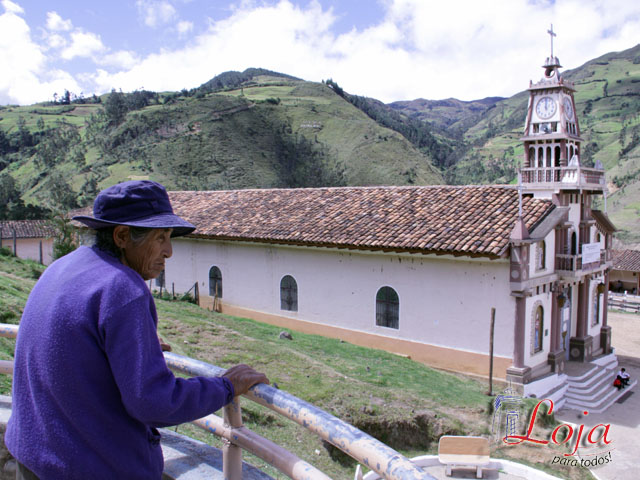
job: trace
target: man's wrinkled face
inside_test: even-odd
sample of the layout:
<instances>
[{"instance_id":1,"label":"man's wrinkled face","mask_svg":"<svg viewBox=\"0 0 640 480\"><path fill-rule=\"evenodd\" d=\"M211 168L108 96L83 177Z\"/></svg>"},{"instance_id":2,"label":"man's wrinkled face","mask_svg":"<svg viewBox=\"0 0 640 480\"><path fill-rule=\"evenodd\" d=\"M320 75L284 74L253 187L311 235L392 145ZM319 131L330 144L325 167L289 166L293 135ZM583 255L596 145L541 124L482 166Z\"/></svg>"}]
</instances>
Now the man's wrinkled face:
<instances>
[{"instance_id":1,"label":"man's wrinkled face","mask_svg":"<svg viewBox=\"0 0 640 480\"><path fill-rule=\"evenodd\" d=\"M140 242L133 242L126 226L118 226L114 233L114 237L118 246L123 249L123 253L122 262L140 274L144 280L149 280L157 277L161 274L165 267L165 259L172 256L171 233L173 229L154 229Z\"/></svg>"}]
</instances>

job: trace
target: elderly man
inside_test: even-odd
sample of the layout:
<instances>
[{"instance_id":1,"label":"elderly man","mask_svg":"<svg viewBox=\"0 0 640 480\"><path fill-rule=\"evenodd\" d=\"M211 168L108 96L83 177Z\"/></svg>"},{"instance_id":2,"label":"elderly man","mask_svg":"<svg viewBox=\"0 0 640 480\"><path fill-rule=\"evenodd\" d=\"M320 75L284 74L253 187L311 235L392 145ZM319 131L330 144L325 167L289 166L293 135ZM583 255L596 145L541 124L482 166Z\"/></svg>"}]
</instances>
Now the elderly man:
<instances>
[{"instance_id":1,"label":"elderly man","mask_svg":"<svg viewBox=\"0 0 640 480\"><path fill-rule=\"evenodd\" d=\"M214 412L257 383L268 383L267 377L245 365L234 366L218 378L176 378L166 366L157 335L157 316L154 302L145 281L157 277L164 269L165 259L172 255L171 238L192 232L196 227L174 214L164 187L151 181L133 181L116 185L101 192L95 200L93 217L74 217L97 231L95 246L78 249L50 265L35 286L26 304L16 345L12 412L5 438L6 445L18 462L17 478L86 479L160 479L164 470L158 428L190 421Z\"/></svg>"}]
</instances>

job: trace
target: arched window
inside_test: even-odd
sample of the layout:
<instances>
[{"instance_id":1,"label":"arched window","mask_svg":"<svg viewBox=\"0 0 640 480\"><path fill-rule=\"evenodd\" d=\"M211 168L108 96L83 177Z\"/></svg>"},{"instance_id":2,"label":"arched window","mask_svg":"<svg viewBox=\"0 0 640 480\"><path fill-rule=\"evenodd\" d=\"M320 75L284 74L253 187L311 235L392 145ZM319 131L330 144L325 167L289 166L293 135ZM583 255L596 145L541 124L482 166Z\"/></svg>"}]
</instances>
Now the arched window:
<instances>
[{"instance_id":1,"label":"arched window","mask_svg":"<svg viewBox=\"0 0 640 480\"><path fill-rule=\"evenodd\" d=\"M222 288L222 275L220 269L216 266L212 266L209 272L209 296L216 298L222 298L223 291Z\"/></svg>"},{"instance_id":2,"label":"arched window","mask_svg":"<svg viewBox=\"0 0 640 480\"><path fill-rule=\"evenodd\" d=\"M550 146L546 148L546 167L551 167L552 165L552 150Z\"/></svg>"},{"instance_id":3,"label":"arched window","mask_svg":"<svg viewBox=\"0 0 640 480\"><path fill-rule=\"evenodd\" d=\"M298 311L298 295L297 282L293 277L289 275L285 275L282 279L280 283L280 290L281 310L294 311Z\"/></svg>"},{"instance_id":4,"label":"arched window","mask_svg":"<svg viewBox=\"0 0 640 480\"><path fill-rule=\"evenodd\" d=\"M538 162L537 167L544 167L544 151L543 147L539 147L538 149L538 153L537 158Z\"/></svg>"},{"instance_id":5,"label":"arched window","mask_svg":"<svg viewBox=\"0 0 640 480\"><path fill-rule=\"evenodd\" d=\"M385 327L399 329L399 298L397 292L391 287L386 286L379 289L376 296L376 325Z\"/></svg>"},{"instance_id":6,"label":"arched window","mask_svg":"<svg viewBox=\"0 0 640 480\"><path fill-rule=\"evenodd\" d=\"M530 147L529 150L529 155L527 167L535 167L536 165L535 153L535 149L532 147Z\"/></svg>"},{"instance_id":7,"label":"arched window","mask_svg":"<svg viewBox=\"0 0 640 480\"><path fill-rule=\"evenodd\" d=\"M536 254L535 262L536 270L541 270L545 269L546 261L546 245L544 240L536 243L536 251L535 256Z\"/></svg>"},{"instance_id":8,"label":"arched window","mask_svg":"<svg viewBox=\"0 0 640 480\"><path fill-rule=\"evenodd\" d=\"M591 325L594 326L598 324L600 319L601 301L601 295L599 291L600 289L604 290L604 288L599 286L602 284L600 284L594 289L593 298L593 305L592 318Z\"/></svg>"},{"instance_id":9,"label":"arched window","mask_svg":"<svg viewBox=\"0 0 640 480\"><path fill-rule=\"evenodd\" d=\"M543 345L543 336L544 332L543 330L544 326L543 315L543 309L540 304L535 310L534 329L534 353L542 351Z\"/></svg>"},{"instance_id":10,"label":"arched window","mask_svg":"<svg viewBox=\"0 0 640 480\"><path fill-rule=\"evenodd\" d=\"M556 167L560 167L561 148L560 146L556 146L554 150L554 166Z\"/></svg>"}]
</instances>

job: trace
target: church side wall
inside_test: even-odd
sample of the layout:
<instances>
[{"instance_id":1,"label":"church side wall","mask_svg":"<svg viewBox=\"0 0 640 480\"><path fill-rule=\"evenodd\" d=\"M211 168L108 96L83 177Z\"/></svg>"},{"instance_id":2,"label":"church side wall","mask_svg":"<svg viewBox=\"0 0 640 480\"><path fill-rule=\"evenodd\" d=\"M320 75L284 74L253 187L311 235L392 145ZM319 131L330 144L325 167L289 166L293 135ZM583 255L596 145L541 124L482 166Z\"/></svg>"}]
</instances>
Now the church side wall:
<instances>
[{"instance_id":1,"label":"church side wall","mask_svg":"<svg viewBox=\"0 0 640 480\"><path fill-rule=\"evenodd\" d=\"M222 302L224 311L253 312L252 318L265 314L264 320L276 323L273 317L299 322L300 327L308 323L361 334L361 340L368 338L372 347L390 349L413 349L409 344L428 344L441 353L463 352L469 356L471 364L482 363L481 372L488 368L489 334L491 308L496 307L494 353L508 368L513 352L513 321L515 313L515 300L509 294L509 261L458 259L451 257L433 257L331 250L184 239L175 239L173 257L167 261L166 280L167 289L173 282L176 291L186 291L198 280L201 297L209 294L209 269L216 265L222 273ZM376 293L383 286L393 287L399 298L399 329L376 326ZM284 275L291 275L297 281L298 297L298 312L280 310L280 281Z\"/></svg>"}]
</instances>

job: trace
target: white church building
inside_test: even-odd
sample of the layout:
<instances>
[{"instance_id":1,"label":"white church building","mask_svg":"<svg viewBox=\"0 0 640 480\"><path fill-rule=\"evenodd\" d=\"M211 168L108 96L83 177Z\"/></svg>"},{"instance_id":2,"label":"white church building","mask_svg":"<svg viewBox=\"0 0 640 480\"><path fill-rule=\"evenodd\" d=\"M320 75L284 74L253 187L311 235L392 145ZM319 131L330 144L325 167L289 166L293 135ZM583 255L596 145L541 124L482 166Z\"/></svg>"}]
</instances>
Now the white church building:
<instances>
[{"instance_id":1,"label":"white church building","mask_svg":"<svg viewBox=\"0 0 640 480\"><path fill-rule=\"evenodd\" d=\"M585 167L580 163L581 139L572 86L560 76L558 59L552 55L546 60L544 79L529 86L530 97L523 138L525 152L520 186L450 186L360 187L189 192L169 192L175 212L198 227L192 235L175 239L164 277L165 287L186 293L197 282L201 306L299 331L339 338L355 344L387 350L439 368L485 376L489 373L492 312L494 308L493 375L510 381L522 392L533 391L527 386L544 383L549 391L563 384L567 365L588 363L611 355L611 327L607 325L607 297L613 227L605 212L592 209L593 198L606 192L604 169Z\"/></svg>"}]
</instances>

